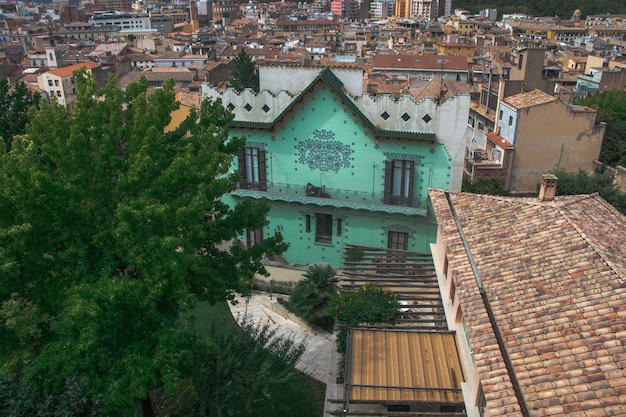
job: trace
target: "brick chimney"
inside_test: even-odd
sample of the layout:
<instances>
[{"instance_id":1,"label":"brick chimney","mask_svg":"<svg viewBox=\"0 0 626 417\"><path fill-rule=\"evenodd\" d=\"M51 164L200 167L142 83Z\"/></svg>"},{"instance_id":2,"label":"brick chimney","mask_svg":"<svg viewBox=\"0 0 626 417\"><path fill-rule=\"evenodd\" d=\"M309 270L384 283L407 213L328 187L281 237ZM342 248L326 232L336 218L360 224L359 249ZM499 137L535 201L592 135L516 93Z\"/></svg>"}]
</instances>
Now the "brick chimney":
<instances>
[{"instance_id":1,"label":"brick chimney","mask_svg":"<svg viewBox=\"0 0 626 417\"><path fill-rule=\"evenodd\" d=\"M552 201L555 197L558 179L555 175L551 174L542 174L542 180L539 193L539 201Z\"/></svg>"}]
</instances>

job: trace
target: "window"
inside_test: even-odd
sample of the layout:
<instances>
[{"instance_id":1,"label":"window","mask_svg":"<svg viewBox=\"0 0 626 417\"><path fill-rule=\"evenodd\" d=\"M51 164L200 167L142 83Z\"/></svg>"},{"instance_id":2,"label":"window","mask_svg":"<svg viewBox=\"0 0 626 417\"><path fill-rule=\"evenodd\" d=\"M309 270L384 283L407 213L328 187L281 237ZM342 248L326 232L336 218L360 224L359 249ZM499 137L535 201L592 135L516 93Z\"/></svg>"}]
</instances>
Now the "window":
<instances>
[{"instance_id":1,"label":"window","mask_svg":"<svg viewBox=\"0 0 626 417\"><path fill-rule=\"evenodd\" d=\"M479 122L478 125L478 130L480 131L484 131L484 124L481 122Z\"/></svg>"},{"instance_id":2,"label":"window","mask_svg":"<svg viewBox=\"0 0 626 417\"><path fill-rule=\"evenodd\" d=\"M59 86L59 80L54 80L54 84L55 86Z\"/></svg>"},{"instance_id":3,"label":"window","mask_svg":"<svg viewBox=\"0 0 626 417\"><path fill-rule=\"evenodd\" d=\"M248 249L249 248L263 241L263 231L262 227L257 229L251 230L248 229L246 239Z\"/></svg>"},{"instance_id":4,"label":"window","mask_svg":"<svg viewBox=\"0 0 626 417\"><path fill-rule=\"evenodd\" d=\"M509 116L508 123L509 126L512 126L513 122L513 117L511 116Z\"/></svg>"},{"instance_id":5,"label":"window","mask_svg":"<svg viewBox=\"0 0 626 417\"><path fill-rule=\"evenodd\" d=\"M520 69L522 68L523 61L524 55L519 55L518 61L518 65L517 68Z\"/></svg>"},{"instance_id":6,"label":"window","mask_svg":"<svg viewBox=\"0 0 626 417\"><path fill-rule=\"evenodd\" d=\"M53 86L53 81L52 80L48 80L48 86Z\"/></svg>"},{"instance_id":7,"label":"window","mask_svg":"<svg viewBox=\"0 0 626 417\"><path fill-rule=\"evenodd\" d=\"M309 215L305 215L305 230L306 232L310 232L311 230L311 216Z\"/></svg>"},{"instance_id":8,"label":"window","mask_svg":"<svg viewBox=\"0 0 626 417\"><path fill-rule=\"evenodd\" d=\"M408 250L408 240L409 236L408 233L402 232L388 231L388 249L403 250Z\"/></svg>"},{"instance_id":9,"label":"window","mask_svg":"<svg viewBox=\"0 0 626 417\"><path fill-rule=\"evenodd\" d=\"M475 124L475 120L474 118L470 116L468 120L468 125L472 127L473 129Z\"/></svg>"},{"instance_id":10,"label":"window","mask_svg":"<svg viewBox=\"0 0 626 417\"><path fill-rule=\"evenodd\" d=\"M59 90L60 91L56 91L56 93L57 97L61 97L61 91Z\"/></svg>"},{"instance_id":11,"label":"window","mask_svg":"<svg viewBox=\"0 0 626 417\"><path fill-rule=\"evenodd\" d=\"M394 160L385 162L385 191L384 200L385 204L408 206L412 206L413 194L414 168L414 162L405 160Z\"/></svg>"},{"instance_id":12,"label":"window","mask_svg":"<svg viewBox=\"0 0 626 417\"><path fill-rule=\"evenodd\" d=\"M503 115L503 111L501 109L499 112L499 120L502 120Z\"/></svg>"},{"instance_id":13,"label":"window","mask_svg":"<svg viewBox=\"0 0 626 417\"><path fill-rule=\"evenodd\" d=\"M486 407L486 399L483 388L481 384L479 384L477 398L477 404L476 404L479 411L480 417L484 416Z\"/></svg>"},{"instance_id":14,"label":"window","mask_svg":"<svg viewBox=\"0 0 626 417\"><path fill-rule=\"evenodd\" d=\"M240 183L240 188L245 189L249 189L262 191L266 191L266 158L265 151L258 148L246 147L239 151L239 170L241 178Z\"/></svg>"},{"instance_id":15,"label":"window","mask_svg":"<svg viewBox=\"0 0 626 417\"><path fill-rule=\"evenodd\" d=\"M336 234L337 236L341 236L342 234L342 220L343 219L339 218L337 220L337 230Z\"/></svg>"},{"instance_id":16,"label":"window","mask_svg":"<svg viewBox=\"0 0 626 417\"><path fill-rule=\"evenodd\" d=\"M332 244L332 230L333 228L332 215L330 214L317 213L315 216L315 242L317 243Z\"/></svg>"}]
</instances>

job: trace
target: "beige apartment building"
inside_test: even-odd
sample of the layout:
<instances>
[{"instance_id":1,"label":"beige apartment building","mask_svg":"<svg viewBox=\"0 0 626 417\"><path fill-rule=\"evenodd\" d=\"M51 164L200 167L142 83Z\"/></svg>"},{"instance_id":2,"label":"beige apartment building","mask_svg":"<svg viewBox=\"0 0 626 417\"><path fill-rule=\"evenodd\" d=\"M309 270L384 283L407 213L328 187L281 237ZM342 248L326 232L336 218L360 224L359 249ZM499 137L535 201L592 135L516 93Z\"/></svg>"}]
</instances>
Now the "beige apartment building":
<instances>
[{"instance_id":1,"label":"beige apartment building","mask_svg":"<svg viewBox=\"0 0 626 417\"><path fill-rule=\"evenodd\" d=\"M587 172L593 172L593 161L599 157L605 128L605 124L596 124L596 111L587 107L568 104L551 95L539 90L535 90L505 98L500 103L497 115L496 140L503 140L513 145L514 151L507 175L506 188L515 194L536 193L541 175L557 169L563 169L569 172L576 172L581 169Z\"/></svg>"}]
</instances>

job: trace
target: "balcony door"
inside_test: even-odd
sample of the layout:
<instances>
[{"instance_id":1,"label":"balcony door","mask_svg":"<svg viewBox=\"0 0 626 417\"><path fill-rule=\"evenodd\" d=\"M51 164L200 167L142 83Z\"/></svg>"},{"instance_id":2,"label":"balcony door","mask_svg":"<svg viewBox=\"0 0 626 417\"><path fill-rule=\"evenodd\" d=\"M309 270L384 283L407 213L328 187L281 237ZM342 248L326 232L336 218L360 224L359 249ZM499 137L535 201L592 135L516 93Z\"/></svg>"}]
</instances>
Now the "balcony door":
<instances>
[{"instance_id":1,"label":"balcony door","mask_svg":"<svg viewBox=\"0 0 626 417\"><path fill-rule=\"evenodd\" d=\"M385 204L404 206L412 206L413 202L414 163L414 161L402 160L391 160L385 162L385 193L384 200Z\"/></svg>"},{"instance_id":2,"label":"balcony door","mask_svg":"<svg viewBox=\"0 0 626 417\"><path fill-rule=\"evenodd\" d=\"M239 151L239 170L241 178L240 183L240 188L245 189L264 191L267 191L266 172L266 154L264 150L253 147L245 147Z\"/></svg>"}]
</instances>

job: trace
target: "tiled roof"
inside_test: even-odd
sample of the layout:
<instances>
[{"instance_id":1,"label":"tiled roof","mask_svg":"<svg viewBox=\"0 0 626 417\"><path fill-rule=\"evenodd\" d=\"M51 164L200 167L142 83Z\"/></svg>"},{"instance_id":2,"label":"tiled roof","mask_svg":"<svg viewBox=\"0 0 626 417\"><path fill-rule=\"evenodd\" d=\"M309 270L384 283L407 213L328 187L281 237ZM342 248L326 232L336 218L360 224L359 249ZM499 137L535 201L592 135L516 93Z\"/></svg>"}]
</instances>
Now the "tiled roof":
<instances>
[{"instance_id":1,"label":"tiled roof","mask_svg":"<svg viewBox=\"0 0 626 417\"><path fill-rule=\"evenodd\" d=\"M485 135L490 141L504 149L509 149L514 148L514 145L513 145L504 138L494 132L489 132Z\"/></svg>"},{"instance_id":2,"label":"tiled roof","mask_svg":"<svg viewBox=\"0 0 626 417\"><path fill-rule=\"evenodd\" d=\"M504 356L499 346L465 250L444 191L431 190L430 194L449 264L449 271L454 281L478 372L491 416L520 415L525 404L532 416L595 416L626 415L626 243L626 217L597 195L556 197L553 202L542 202L534 198L521 199L462 193L449 193L491 308L513 370L513 375L506 369ZM518 380L523 400L517 399L514 390L514 380Z\"/></svg>"},{"instance_id":3,"label":"tiled roof","mask_svg":"<svg viewBox=\"0 0 626 417\"><path fill-rule=\"evenodd\" d=\"M511 96L504 99L504 102L517 109L520 109L535 106L559 100L557 98L551 95L540 90L537 89L532 91Z\"/></svg>"},{"instance_id":4,"label":"tiled roof","mask_svg":"<svg viewBox=\"0 0 626 417\"><path fill-rule=\"evenodd\" d=\"M85 67L88 71L99 66L98 62L90 61L85 61L87 62L72 65L48 71L48 73L59 77L66 77L72 75L73 72L80 69L80 68Z\"/></svg>"},{"instance_id":5,"label":"tiled roof","mask_svg":"<svg viewBox=\"0 0 626 417\"><path fill-rule=\"evenodd\" d=\"M458 56L415 55L400 55L396 54L390 55L377 54L374 58L373 66L375 70L389 69L402 70L411 70L442 71L469 71L468 57Z\"/></svg>"}]
</instances>

